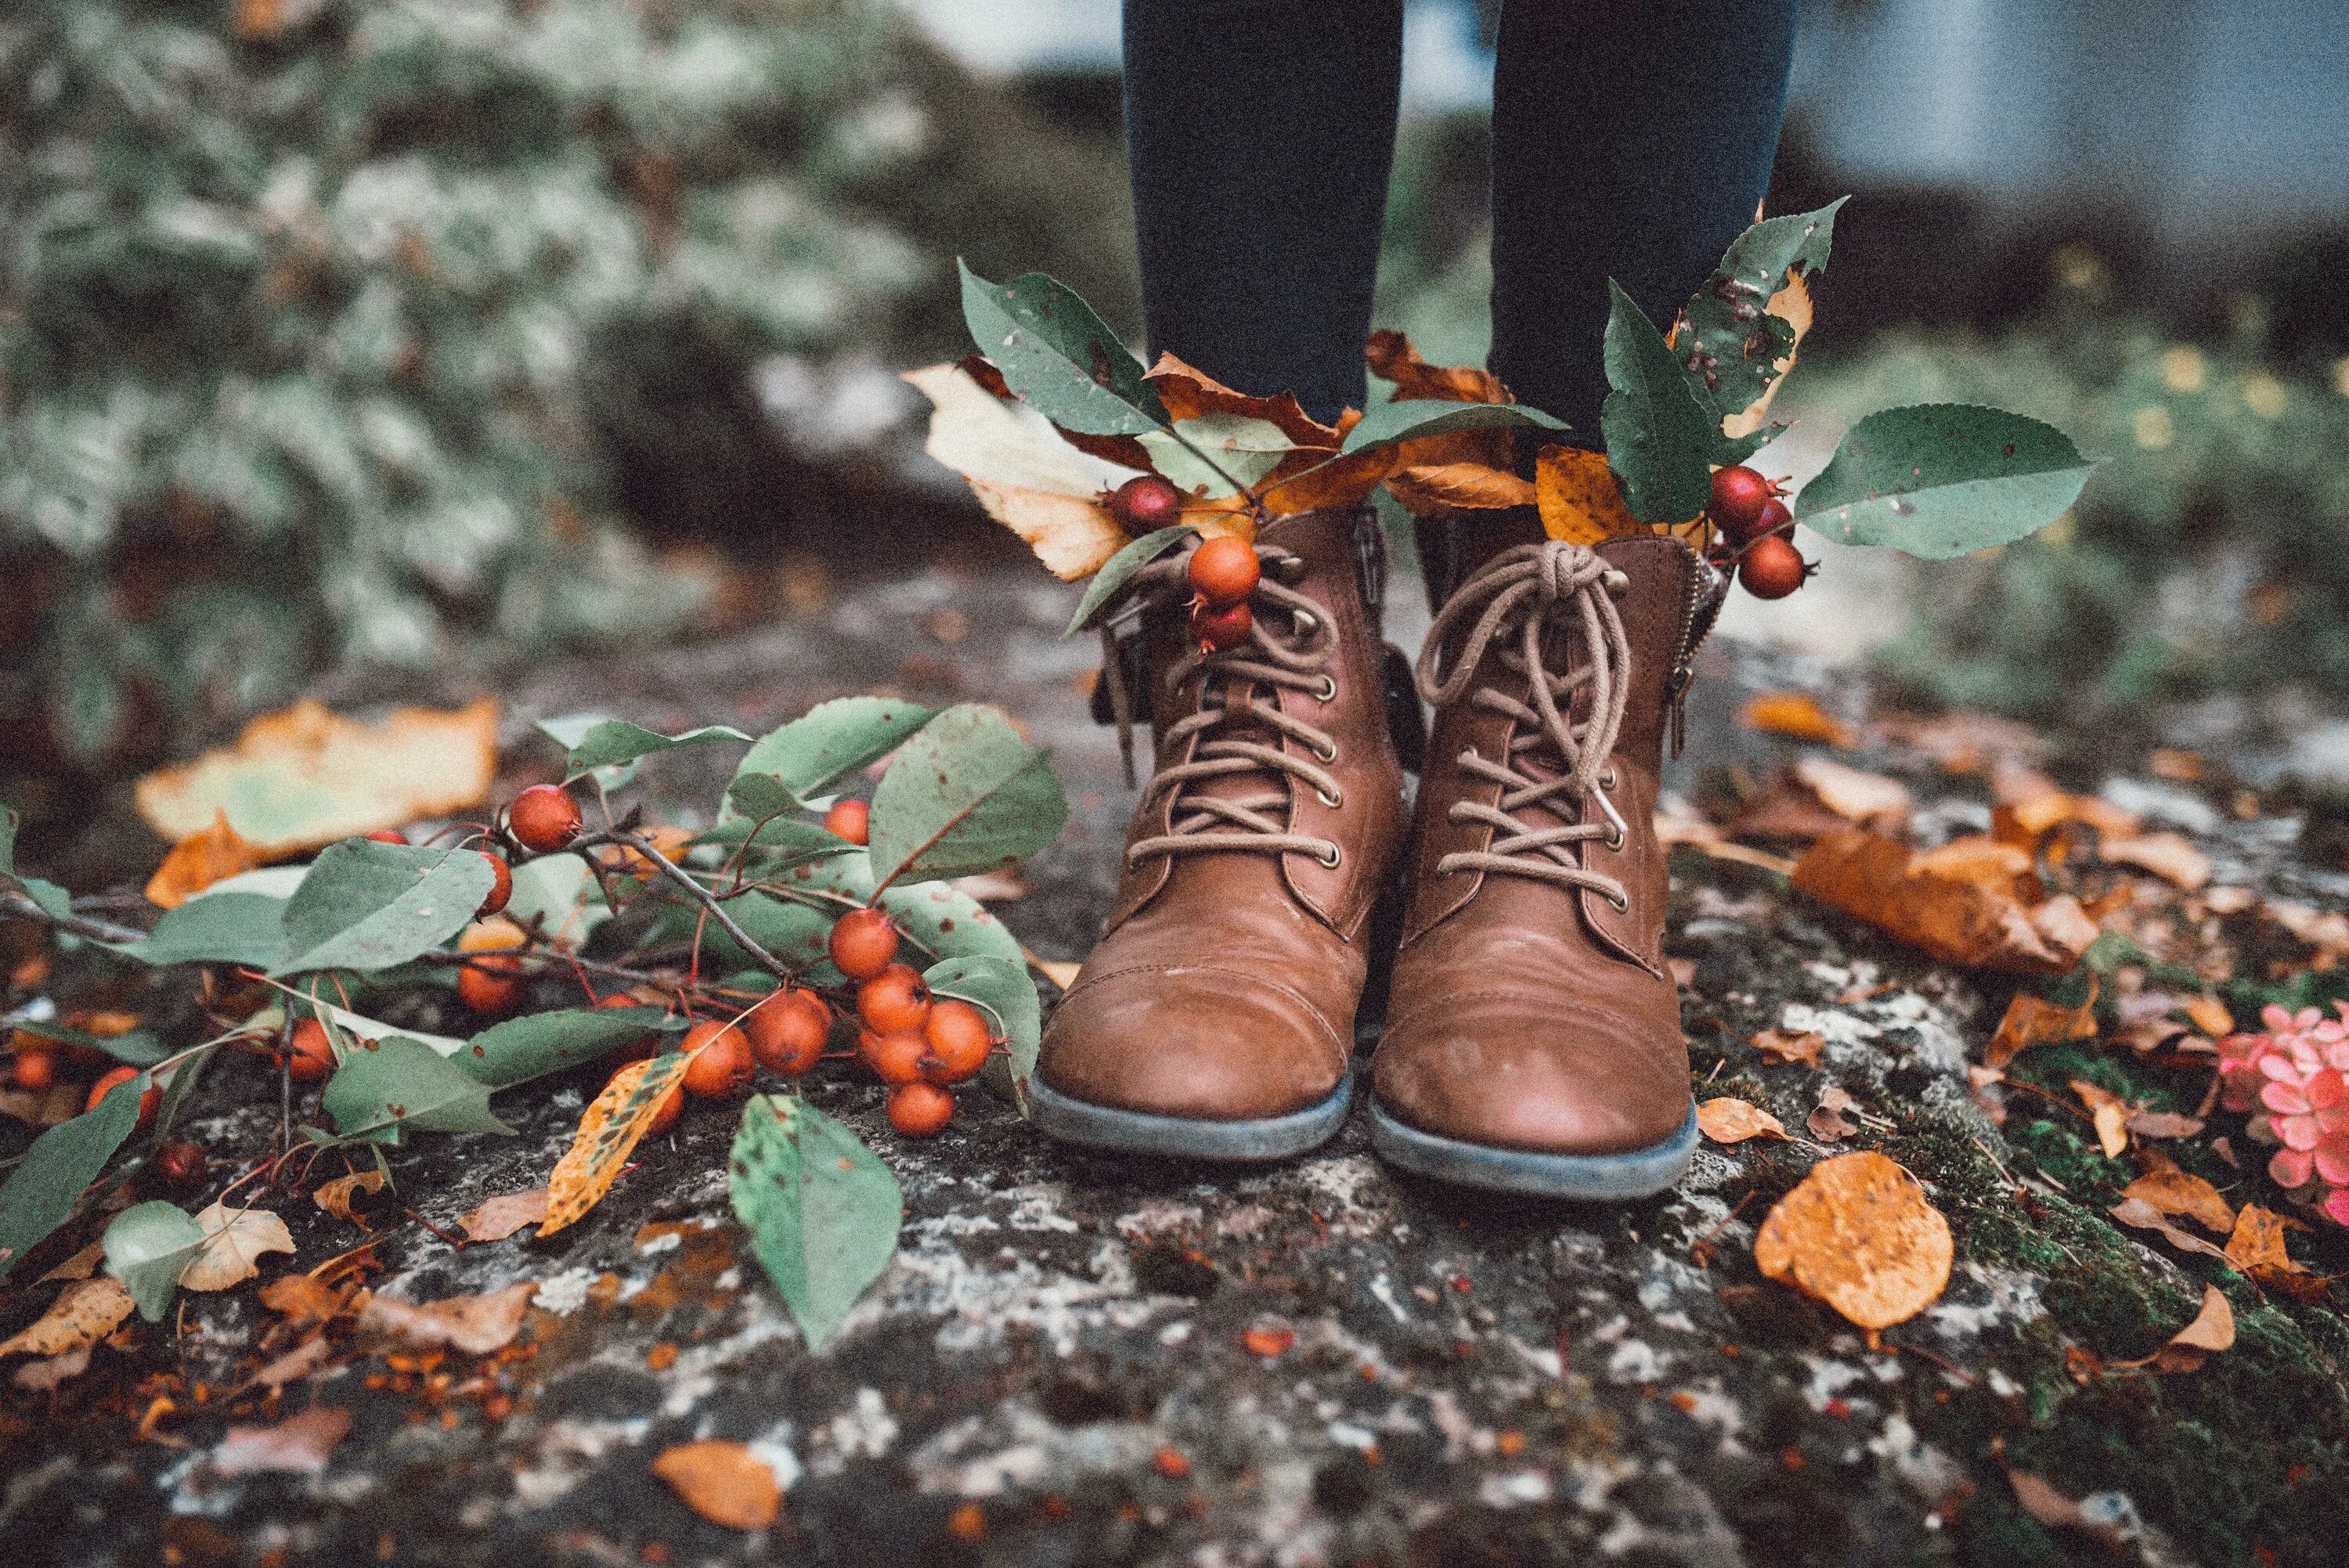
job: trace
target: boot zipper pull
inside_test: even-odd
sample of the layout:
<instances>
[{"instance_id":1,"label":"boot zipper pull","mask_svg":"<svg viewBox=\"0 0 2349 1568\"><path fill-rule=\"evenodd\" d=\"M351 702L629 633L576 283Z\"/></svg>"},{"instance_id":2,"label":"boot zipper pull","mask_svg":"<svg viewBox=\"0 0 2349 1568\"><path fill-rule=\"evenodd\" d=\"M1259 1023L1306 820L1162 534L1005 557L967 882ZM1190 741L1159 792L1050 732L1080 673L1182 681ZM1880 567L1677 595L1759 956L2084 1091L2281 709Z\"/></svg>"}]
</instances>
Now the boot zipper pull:
<instances>
[{"instance_id":1,"label":"boot zipper pull","mask_svg":"<svg viewBox=\"0 0 2349 1568\"><path fill-rule=\"evenodd\" d=\"M1674 665L1668 676L1666 700L1670 717L1670 755L1675 760L1682 755L1685 742L1685 703L1688 691L1692 684L1693 671L1690 663L1683 662Z\"/></svg>"}]
</instances>

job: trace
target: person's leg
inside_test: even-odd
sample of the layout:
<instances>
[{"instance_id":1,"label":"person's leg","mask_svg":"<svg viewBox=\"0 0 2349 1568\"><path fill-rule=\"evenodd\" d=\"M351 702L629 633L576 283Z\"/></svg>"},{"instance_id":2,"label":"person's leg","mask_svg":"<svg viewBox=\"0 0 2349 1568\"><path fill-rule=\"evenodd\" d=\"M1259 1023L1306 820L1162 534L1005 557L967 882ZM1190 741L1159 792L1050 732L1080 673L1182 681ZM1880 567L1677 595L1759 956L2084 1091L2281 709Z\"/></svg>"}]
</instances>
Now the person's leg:
<instances>
[{"instance_id":1,"label":"person's leg","mask_svg":"<svg viewBox=\"0 0 2349 1568\"><path fill-rule=\"evenodd\" d=\"M1595 446L1606 386L1600 356L1611 275L1662 330L1753 216L1767 184L1783 112L1797 0L1507 0L1500 25L1493 119L1493 346L1489 365L1520 400L1568 420L1578 444Z\"/></svg>"},{"instance_id":2,"label":"person's leg","mask_svg":"<svg viewBox=\"0 0 2349 1568\"><path fill-rule=\"evenodd\" d=\"M1398 109L1402 0L1124 0L1125 105L1146 327L1151 353L1171 352L1237 389L1259 396L1292 389L1309 412L1326 421L1364 399L1363 357Z\"/></svg>"}]
</instances>

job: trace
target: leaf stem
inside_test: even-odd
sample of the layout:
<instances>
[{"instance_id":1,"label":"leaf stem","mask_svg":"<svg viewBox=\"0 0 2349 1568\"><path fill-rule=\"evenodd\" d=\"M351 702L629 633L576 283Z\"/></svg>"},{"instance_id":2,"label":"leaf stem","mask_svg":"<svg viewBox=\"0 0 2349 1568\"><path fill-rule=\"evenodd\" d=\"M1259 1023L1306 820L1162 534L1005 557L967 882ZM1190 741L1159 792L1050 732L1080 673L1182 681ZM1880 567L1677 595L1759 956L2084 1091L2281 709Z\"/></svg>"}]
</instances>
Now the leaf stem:
<instances>
[{"instance_id":1,"label":"leaf stem","mask_svg":"<svg viewBox=\"0 0 2349 1568\"><path fill-rule=\"evenodd\" d=\"M72 913L62 916L52 913L24 893L10 889L0 892L0 916L32 920L72 934L109 944L132 943L145 940L149 934L140 929Z\"/></svg>"}]
</instances>

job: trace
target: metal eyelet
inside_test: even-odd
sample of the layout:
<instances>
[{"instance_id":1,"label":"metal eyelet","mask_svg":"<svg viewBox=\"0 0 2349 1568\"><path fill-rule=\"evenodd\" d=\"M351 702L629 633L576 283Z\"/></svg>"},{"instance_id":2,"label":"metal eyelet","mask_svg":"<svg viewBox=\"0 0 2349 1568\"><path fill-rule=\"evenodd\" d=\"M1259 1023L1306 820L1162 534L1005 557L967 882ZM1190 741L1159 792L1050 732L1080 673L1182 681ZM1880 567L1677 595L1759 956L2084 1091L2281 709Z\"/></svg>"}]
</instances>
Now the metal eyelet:
<instances>
[{"instance_id":1,"label":"metal eyelet","mask_svg":"<svg viewBox=\"0 0 2349 1568\"><path fill-rule=\"evenodd\" d=\"M1605 848L1610 851L1619 851L1624 848L1625 837L1621 829L1618 828L1611 831L1608 839L1603 841Z\"/></svg>"},{"instance_id":2,"label":"metal eyelet","mask_svg":"<svg viewBox=\"0 0 2349 1568\"><path fill-rule=\"evenodd\" d=\"M1333 676L1325 673L1321 678L1320 686L1314 693L1317 701L1325 704L1333 700L1337 695L1338 689L1337 682Z\"/></svg>"},{"instance_id":3,"label":"metal eyelet","mask_svg":"<svg viewBox=\"0 0 2349 1568\"><path fill-rule=\"evenodd\" d=\"M1616 770L1610 767L1600 775L1598 780L1599 788L1611 790L1617 788L1617 777Z\"/></svg>"},{"instance_id":4,"label":"metal eyelet","mask_svg":"<svg viewBox=\"0 0 2349 1568\"><path fill-rule=\"evenodd\" d=\"M1293 627L1296 634L1301 637L1310 636L1319 625L1319 618L1310 612L1303 609L1296 609L1291 612Z\"/></svg>"},{"instance_id":5,"label":"metal eyelet","mask_svg":"<svg viewBox=\"0 0 2349 1568\"><path fill-rule=\"evenodd\" d=\"M1344 801L1342 791L1332 793L1323 791L1317 787L1315 793L1321 803L1332 810L1342 809Z\"/></svg>"},{"instance_id":6,"label":"metal eyelet","mask_svg":"<svg viewBox=\"0 0 2349 1568\"><path fill-rule=\"evenodd\" d=\"M1318 747L1310 748L1311 755L1318 760L1324 763L1330 763L1335 761L1340 754L1334 742L1326 750Z\"/></svg>"},{"instance_id":7,"label":"metal eyelet","mask_svg":"<svg viewBox=\"0 0 2349 1568\"><path fill-rule=\"evenodd\" d=\"M1326 851L1317 857L1319 863L1327 869L1337 869L1342 863L1342 849L1333 842L1328 845Z\"/></svg>"},{"instance_id":8,"label":"metal eyelet","mask_svg":"<svg viewBox=\"0 0 2349 1568\"><path fill-rule=\"evenodd\" d=\"M1619 913L1628 912L1629 903L1628 897L1621 894L1607 895L1607 902Z\"/></svg>"},{"instance_id":9,"label":"metal eyelet","mask_svg":"<svg viewBox=\"0 0 2349 1568\"><path fill-rule=\"evenodd\" d=\"M1600 582L1604 590L1609 597L1619 599L1624 596L1630 586L1630 580L1627 574L1619 569L1609 568L1602 573Z\"/></svg>"}]
</instances>

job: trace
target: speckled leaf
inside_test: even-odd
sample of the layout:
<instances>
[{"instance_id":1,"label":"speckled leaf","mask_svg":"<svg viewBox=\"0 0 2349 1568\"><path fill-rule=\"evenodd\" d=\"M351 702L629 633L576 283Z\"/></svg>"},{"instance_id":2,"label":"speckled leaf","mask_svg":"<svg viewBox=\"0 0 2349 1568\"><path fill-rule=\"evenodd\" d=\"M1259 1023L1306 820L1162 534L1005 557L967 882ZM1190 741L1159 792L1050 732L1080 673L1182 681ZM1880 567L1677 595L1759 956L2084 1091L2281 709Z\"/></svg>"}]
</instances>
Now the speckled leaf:
<instances>
[{"instance_id":1,"label":"speckled leaf","mask_svg":"<svg viewBox=\"0 0 2349 1568\"><path fill-rule=\"evenodd\" d=\"M1005 285L988 283L958 261L964 318L980 352L996 366L1013 393L1056 425L1086 435L1141 435L1164 426L1168 417L1157 393L1143 378L1144 367L1081 297L1043 273L1028 273Z\"/></svg>"},{"instance_id":2,"label":"speckled leaf","mask_svg":"<svg viewBox=\"0 0 2349 1568\"><path fill-rule=\"evenodd\" d=\"M109 1225L103 1239L106 1272L128 1287L144 1321L160 1321L181 1278L207 1245L207 1233L197 1221L169 1202L148 1201L123 1211Z\"/></svg>"},{"instance_id":3,"label":"speckled leaf","mask_svg":"<svg viewBox=\"0 0 2349 1568\"><path fill-rule=\"evenodd\" d=\"M1790 355L1795 335L1793 325L1766 311L1766 303L1781 290L1789 271L1814 272L1826 265L1836 216L1845 198L1816 211L1769 218L1750 227L1729 247L1720 265L1686 304L1683 325L1671 346L1692 390L1722 417L1741 412L1755 401L1775 377L1777 362Z\"/></svg>"},{"instance_id":4,"label":"speckled leaf","mask_svg":"<svg viewBox=\"0 0 2349 1568\"><path fill-rule=\"evenodd\" d=\"M274 971L281 975L331 968L373 971L400 965L453 935L471 921L492 886L493 872L485 857L470 850L421 848L355 839L333 844L321 853L284 911L283 926L289 956Z\"/></svg>"},{"instance_id":5,"label":"speckled leaf","mask_svg":"<svg viewBox=\"0 0 2349 1568\"><path fill-rule=\"evenodd\" d=\"M1896 407L1868 416L1847 432L1826 468L1803 488L1793 509L1800 521L1824 537L1852 544L1888 544L1921 559L1948 559L2026 537L2061 515L2075 500L2093 466L2061 430L2021 415L1973 405L1940 404Z\"/></svg>"},{"instance_id":6,"label":"speckled leaf","mask_svg":"<svg viewBox=\"0 0 2349 1568\"><path fill-rule=\"evenodd\" d=\"M621 1067L585 1110L573 1141L550 1177L547 1213L538 1234L543 1238L569 1226L588 1212L608 1191L664 1101L682 1080L688 1059L683 1053L670 1053Z\"/></svg>"},{"instance_id":7,"label":"speckled leaf","mask_svg":"<svg viewBox=\"0 0 2349 1568\"><path fill-rule=\"evenodd\" d=\"M1611 307L1604 341L1605 371L1611 390L1602 407L1601 426L1609 463L1622 483L1625 504L1634 517L1646 523L1679 523L1698 515L1711 500L1711 456L1721 439L1717 415L1701 404L1663 337L1620 286L1610 282Z\"/></svg>"},{"instance_id":8,"label":"speckled leaf","mask_svg":"<svg viewBox=\"0 0 2349 1568\"><path fill-rule=\"evenodd\" d=\"M719 826L738 821L741 826L823 792L830 784L895 749L932 718L933 709L898 699L855 696L825 702L757 740L740 763ZM735 795L755 779L785 790L788 796L764 794L745 802Z\"/></svg>"},{"instance_id":9,"label":"speckled leaf","mask_svg":"<svg viewBox=\"0 0 2349 1568\"><path fill-rule=\"evenodd\" d=\"M140 1094L109 1094L97 1109L50 1128L36 1139L0 1190L0 1280L5 1280L17 1260L48 1236L71 1214L77 1202L136 1126Z\"/></svg>"},{"instance_id":10,"label":"speckled leaf","mask_svg":"<svg viewBox=\"0 0 2349 1568\"><path fill-rule=\"evenodd\" d=\"M869 856L876 880L885 886L909 873L941 878L998 869L1015 863L1051 841L1067 820L1067 803L1059 780L1050 768L1050 750L1026 743L999 709L964 703L940 715L906 743L884 776L871 804Z\"/></svg>"},{"instance_id":11,"label":"speckled leaf","mask_svg":"<svg viewBox=\"0 0 2349 1568\"><path fill-rule=\"evenodd\" d=\"M409 1130L451 1132L480 1131L511 1134L514 1131L489 1110L490 1087L424 1042L393 1034L376 1040L357 1039L344 1051L342 1062L326 1087L321 1104L346 1139L398 1144Z\"/></svg>"},{"instance_id":12,"label":"speckled leaf","mask_svg":"<svg viewBox=\"0 0 2349 1568\"><path fill-rule=\"evenodd\" d=\"M533 1014L499 1023L473 1037L452 1059L469 1077L493 1088L502 1088L571 1067L654 1034L684 1029L686 1022L657 1007L625 1008L573 1008Z\"/></svg>"},{"instance_id":13,"label":"speckled leaf","mask_svg":"<svg viewBox=\"0 0 2349 1568\"><path fill-rule=\"evenodd\" d=\"M794 1097L761 1095L747 1104L730 1160L730 1191L736 1215L751 1233L756 1254L802 1330L811 1350L819 1350L893 1256L903 1215L903 1196L894 1173L846 1128Z\"/></svg>"}]
</instances>

